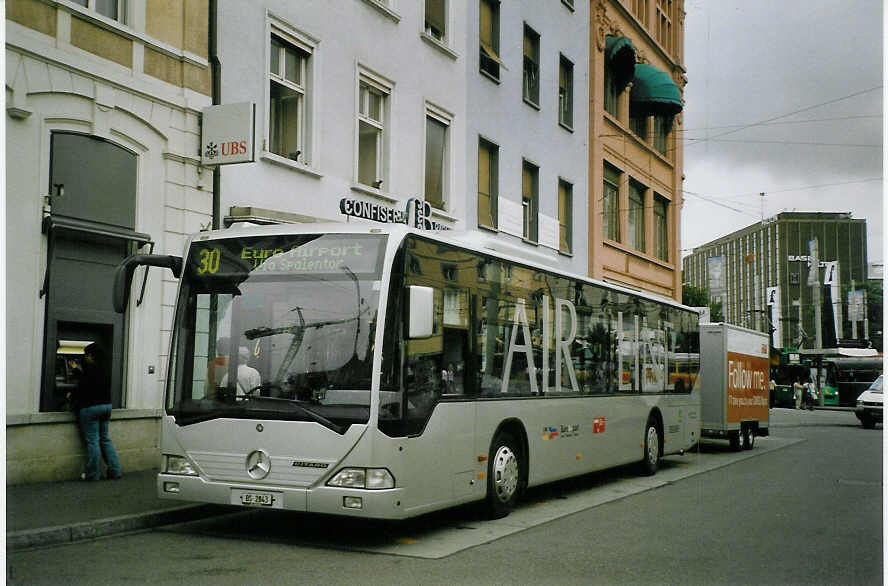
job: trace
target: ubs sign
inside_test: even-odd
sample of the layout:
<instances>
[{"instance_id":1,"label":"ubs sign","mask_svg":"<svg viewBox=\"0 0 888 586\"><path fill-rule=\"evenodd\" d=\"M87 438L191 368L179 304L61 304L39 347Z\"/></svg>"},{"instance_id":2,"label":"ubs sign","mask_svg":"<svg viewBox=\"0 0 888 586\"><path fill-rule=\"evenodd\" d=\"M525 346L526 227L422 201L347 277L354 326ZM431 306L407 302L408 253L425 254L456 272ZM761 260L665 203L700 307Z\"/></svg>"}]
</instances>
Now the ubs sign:
<instances>
[{"instance_id":1,"label":"ubs sign","mask_svg":"<svg viewBox=\"0 0 888 586\"><path fill-rule=\"evenodd\" d=\"M201 146L201 164L209 166L249 162L254 162L254 142L255 108L253 103L242 103L211 106L203 110Z\"/></svg>"}]
</instances>

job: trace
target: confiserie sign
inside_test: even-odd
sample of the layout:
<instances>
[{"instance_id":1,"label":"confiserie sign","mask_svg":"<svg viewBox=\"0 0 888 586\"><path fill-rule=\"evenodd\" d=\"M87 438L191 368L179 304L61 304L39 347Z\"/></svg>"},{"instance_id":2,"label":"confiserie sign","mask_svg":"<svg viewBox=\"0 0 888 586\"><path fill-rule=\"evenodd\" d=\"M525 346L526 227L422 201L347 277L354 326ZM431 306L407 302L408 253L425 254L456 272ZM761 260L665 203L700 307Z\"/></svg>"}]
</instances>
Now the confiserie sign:
<instances>
[{"instance_id":1,"label":"confiserie sign","mask_svg":"<svg viewBox=\"0 0 888 586\"><path fill-rule=\"evenodd\" d=\"M340 210L343 215L384 223L400 223L410 225L423 230L449 230L450 227L431 219L432 209L428 202L415 198L409 198L404 211L381 204L348 198L342 198L340 202Z\"/></svg>"}]
</instances>

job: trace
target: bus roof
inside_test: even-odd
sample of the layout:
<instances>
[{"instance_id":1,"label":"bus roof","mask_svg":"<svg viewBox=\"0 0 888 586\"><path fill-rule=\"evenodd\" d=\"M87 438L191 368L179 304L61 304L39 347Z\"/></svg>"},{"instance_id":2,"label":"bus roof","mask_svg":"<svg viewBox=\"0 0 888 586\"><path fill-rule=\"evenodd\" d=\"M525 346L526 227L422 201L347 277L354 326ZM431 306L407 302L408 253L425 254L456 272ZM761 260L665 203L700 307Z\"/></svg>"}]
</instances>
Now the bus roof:
<instances>
[{"instance_id":1,"label":"bus roof","mask_svg":"<svg viewBox=\"0 0 888 586\"><path fill-rule=\"evenodd\" d=\"M261 225L243 223L235 224L226 229L200 232L193 235L187 244L197 241L245 237L280 236L291 234L387 234L400 242L410 234L467 250L495 257L538 270L557 274L566 278L579 280L613 290L674 306L695 314L700 312L696 309L682 304L671 298L628 286L573 273L547 266L553 259L532 251L526 251L496 238L475 232L461 231L435 231L423 230L399 223L334 223L281 224Z\"/></svg>"}]
</instances>

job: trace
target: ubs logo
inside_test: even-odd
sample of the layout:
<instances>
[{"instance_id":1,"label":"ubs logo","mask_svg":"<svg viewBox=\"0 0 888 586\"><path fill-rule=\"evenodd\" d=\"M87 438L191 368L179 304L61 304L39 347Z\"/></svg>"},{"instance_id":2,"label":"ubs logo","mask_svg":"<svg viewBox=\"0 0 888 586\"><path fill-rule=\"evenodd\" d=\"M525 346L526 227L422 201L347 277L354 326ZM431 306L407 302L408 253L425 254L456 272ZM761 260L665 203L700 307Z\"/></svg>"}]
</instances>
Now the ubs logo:
<instances>
[{"instance_id":1,"label":"ubs logo","mask_svg":"<svg viewBox=\"0 0 888 586\"><path fill-rule=\"evenodd\" d=\"M248 475L255 480L259 480L264 478L269 474L271 466L271 460L267 453L263 450L255 450L248 455L246 462L246 470Z\"/></svg>"}]
</instances>

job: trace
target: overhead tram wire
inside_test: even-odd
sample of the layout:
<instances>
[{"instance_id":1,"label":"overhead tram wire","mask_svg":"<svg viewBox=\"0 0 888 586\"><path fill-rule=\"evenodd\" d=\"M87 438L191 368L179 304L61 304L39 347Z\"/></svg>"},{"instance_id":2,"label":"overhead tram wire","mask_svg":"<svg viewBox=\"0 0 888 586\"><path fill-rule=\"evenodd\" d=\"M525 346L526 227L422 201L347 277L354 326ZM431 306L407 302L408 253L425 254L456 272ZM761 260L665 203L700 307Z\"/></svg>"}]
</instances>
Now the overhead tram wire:
<instances>
[{"instance_id":1,"label":"overhead tram wire","mask_svg":"<svg viewBox=\"0 0 888 586\"><path fill-rule=\"evenodd\" d=\"M760 126L769 126L792 125L811 123L872 119L881 119L882 115L859 115L852 116L825 118L808 119L793 121L788 121L765 123L758 124ZM750 126L743 124L735 124L731 125L717 126L706 128L684 128L672 129L677 132L692 132L707 131L725 129L740 129Z\"/></svg>"},{"instance_id":2,"label":"overhead tram wire","mask_svg":"<svg viewBox=\"0 0 888 586\"><path fill-rule=\"evenodd\" d=\"M784 114L753 123L741 126L737 128L720 133L708 138L698 140L691 144L697 144L709 141L750 128L763 125L797 114L842 101L867 93L881 89L882 85L855 92L839 98L837 98L803 108Z\"/></svg>"},{"instance_id":3,"label":"overhead tram wire","mask_svg":"<svg viewBox=\"0 0 888 586\"><path fill-rule=\"evenodd\" d=\"M883 181L881 177L870 178L857 180L794 187L783 189L765 189L764 191L769 195L789 192L810 190L820 188L879 181ZM761 190L757 192L749 192L727 195L715 195L710 197L722 199L725 201L736 201L743 198L754 197L759 197Z\"/></svg>"}]
</instances>

